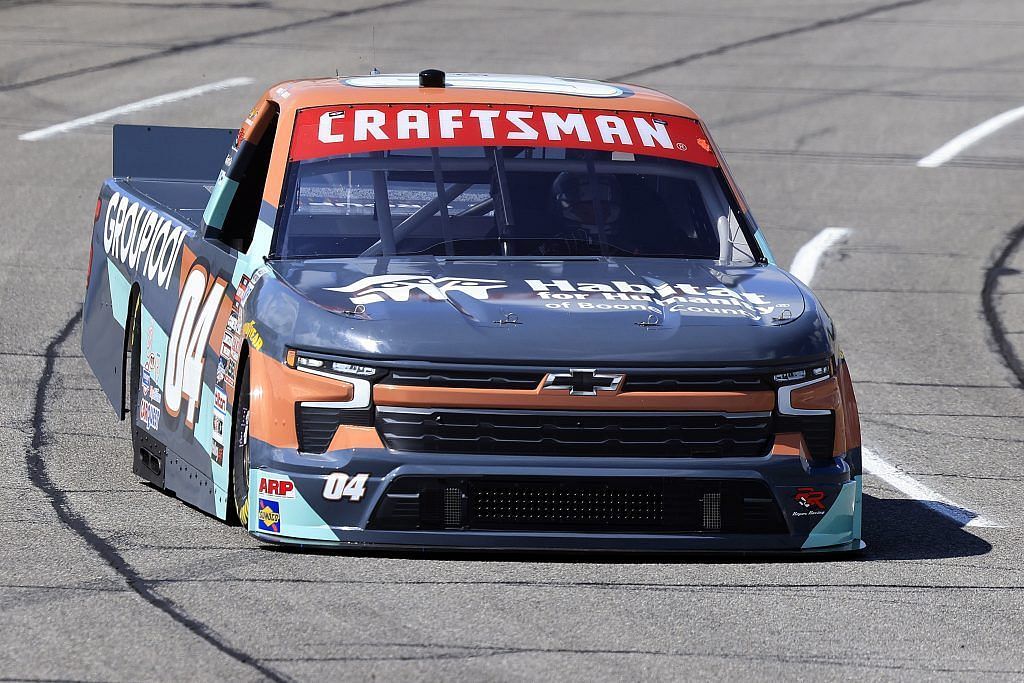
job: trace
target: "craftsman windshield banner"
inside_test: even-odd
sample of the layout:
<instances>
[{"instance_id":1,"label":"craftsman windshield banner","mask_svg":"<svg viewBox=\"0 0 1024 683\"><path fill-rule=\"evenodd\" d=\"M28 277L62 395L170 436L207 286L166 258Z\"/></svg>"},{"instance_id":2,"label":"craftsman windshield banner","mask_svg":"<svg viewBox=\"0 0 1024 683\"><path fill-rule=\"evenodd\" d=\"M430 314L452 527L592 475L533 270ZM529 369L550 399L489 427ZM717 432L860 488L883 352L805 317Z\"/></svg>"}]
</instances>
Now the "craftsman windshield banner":
<instances>
[{"instance_id":1,"label":"craftsman windshield banner","mask_svg":"<svg viewBox=\"0 0 1024 683\"><path fill-rule=\"evenodd\" d=\"M297 116L290 156L291 160L304 160L339 155L397 149L458 146L463 147L497 146L574 148L670 158L710 166L718 166L709 142L697 122L686 118L639 112L514 105L508 106L470 104L333 106L301 110Z\"/></svg>"}]
</instances>

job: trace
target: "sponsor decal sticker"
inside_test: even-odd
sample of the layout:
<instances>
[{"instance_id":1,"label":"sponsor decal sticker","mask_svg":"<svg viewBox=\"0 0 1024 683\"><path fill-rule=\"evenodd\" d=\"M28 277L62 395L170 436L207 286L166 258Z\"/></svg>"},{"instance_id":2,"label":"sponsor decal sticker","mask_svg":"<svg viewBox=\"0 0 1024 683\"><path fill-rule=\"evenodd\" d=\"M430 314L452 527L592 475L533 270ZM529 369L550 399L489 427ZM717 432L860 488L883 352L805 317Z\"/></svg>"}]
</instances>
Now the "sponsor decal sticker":
<instances>
[{"instance_id":1,"label":"sponsor decal sticker","mask_svg":"<svg viewBox=\"0 0 1024 683\"><path fill-rule=\"evenodd\" d=\"M120 262L138 275L166 289L169 285L178 262L178 258L186 233L185 228L173 224L172 220L119 193L115 193L108 202L103 231L104 248L108 256Z\"/></svg>"},{"instance_id":2,"label":"sponsor decal sticker","mask_svg":"<svg viewBox=\"0 0 1024 683\"><path fill-rule=\"evenodd\" d=\"M261 350L264 343L262 336L259 333L256 328L255 321L251 320L243 324L242 332L246 338L257 351Z\"/></svg>"},{"instance_id":3,"label":"sponsor decal sticker","mask_svg":"<svg viewBox=\"0 0 1024 683\"><path fill-rule=\"evenodd\" d=\"M794 501L804 510L792 512L792 516L796 517L803 516L807 516L824 515L826 510L825 499L826 495L825 492L813 487L799 487L794 496Z\"/></svg>"},{"instance_id":4,"label":"sponsor decal sticker","mask_svg":"<svg viewBox=\"0 0 1024 683\"><path fill-rule=\"evenodd\" d=\"M252 277L248 280L246 285L239 296L237 295L238 300L241 305L245 304L256 285L271 269L267 266L261 266L253 272ZM243 278L242 282L245 282L246 278Z\"/></svg>"},{"instance_id":5,"label":"sponsor decal sticker","mask_svg":"<svg viewBox=\"0 0 1024 683\"><path fill-rule=\"evenodd\" d=\"M226 411L227 401L226 392L218 386L214 393L214 408L221 411Z\"/></svg>"},{"instance_id":6,"label":"sponsor decal sticker","mask_svg":"<svg viewBox=\"0 0 1024 683\"><path fill-rule=\"evenodd\" d=\"M626 310L649 311L659 314L663 311L685 314L746 317L755 320L774 313L778 309L790 309L789 303L774 303L761 294L747 291L737 291L725 286L702 287L686 283L655 283L647 284L623 281L597 282L577 282L564 279L542 280L528 279L514 284L501 280L475 279L448 277L440 278L418 275L379 275L366 277L348 285L325 289L348 295L353 305L365 305L389 301L400 302L419 300L445 301L453 291L480 300L488 300L493 290L505 290L500 295L507 300L520 295L524 288L526 297L543 301L546 308L595 311L610 310Z\"/></svg>"},{"instance_id":7,"label":"sponsor decal sticker","mask_svg":"<svg viewBox=\"0 0 1024 683\"><path fill-rule=\"evenodd\" d=\"M294 483L289 480L270 477L260 477L258 488L259 495L274 498L295 498L295 490Z\"/></svg>"},{"instance_id":8,"label":"sponsor decal sticker","mask_svg":"<svg viewBox=\"0 0 1024 683\"><path fill-rule=\"evenodd\" d=\"M158 429L161 410L159 407L146 400L140 400L139 409L139 416L138 420L149 430L154 431Z\"/></svg>"},{"instance_id":9,"label":"sponsor decal sticker","mask_svg":"<svg viewBox=\"0 0 1024 683\"><path fill-rule=\"evenodd\" d=\"M496 280L456 278L452 277L434 278L427 276L397 275L381 275L363 278L352 284L327 290L351 294L350 299L355 305L381 302L389 299L393 301L407 301L416 293L436 301L447 301L449 292L460 292L476 299L487 300L489 290L508 286L504 281Z\"/></svg>"},{"instance_id":10,"label":"sponsor decal sticker","mask_svg":"<svg viewBox=\"0 0 1024 683\"><path fill-rule=\"evenodd\" d=\"M794 497L798 504L805 508L809 509L814 508L824 510L825 508L824 501L825 493L812 487L800 487Z\"/></svg>"},{"instance_id":11,"label":"sponsor decal sticker","mask_svg":"<svg viewBox=\"0 0 1024 683\"><path fill-rule=\"evenodd\" d=\"M280 528L281 516L278 502L262 498L258 498L258 530L276 533L280 533Z\"/></svg>"},{"instance_id":12,"label":"sponsor decal sticker","mask_svg":"<svg viewBox=\"0 0 1024 683\"><path fill-rule=\"evenodd\" d=\"M503 146L508 145L592 149L672 158L710 166L718 165L713 153L695 144L703 132L695 121L680 117L638 112L517 105L411 104L392 106L321 107L302 110L298 113L291 152L293 161L372 151L442 146Z\"/></svg>"}]
</instances>

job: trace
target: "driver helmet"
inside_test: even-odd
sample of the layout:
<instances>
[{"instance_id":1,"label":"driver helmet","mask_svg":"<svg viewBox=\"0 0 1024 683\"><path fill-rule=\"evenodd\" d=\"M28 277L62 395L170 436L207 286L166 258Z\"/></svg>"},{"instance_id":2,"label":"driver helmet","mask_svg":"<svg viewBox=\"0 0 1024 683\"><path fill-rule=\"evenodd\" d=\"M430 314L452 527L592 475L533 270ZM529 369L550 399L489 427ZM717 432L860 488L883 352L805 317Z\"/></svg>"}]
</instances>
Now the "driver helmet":
<instances>
[{"instance_id":1,"label":"driver helmet","mask_svg":"<svg viewBox=\"0 0 1024 683\"><path fill-rule=\"evenodd\" d=\"M622 194L619 182L614 175L562 172L556 178L552 187L553 195L557 210L566 223L586 228L598 225L599 219L607 226L617 221L621 213Z\"/></svg>"}]
</instances>

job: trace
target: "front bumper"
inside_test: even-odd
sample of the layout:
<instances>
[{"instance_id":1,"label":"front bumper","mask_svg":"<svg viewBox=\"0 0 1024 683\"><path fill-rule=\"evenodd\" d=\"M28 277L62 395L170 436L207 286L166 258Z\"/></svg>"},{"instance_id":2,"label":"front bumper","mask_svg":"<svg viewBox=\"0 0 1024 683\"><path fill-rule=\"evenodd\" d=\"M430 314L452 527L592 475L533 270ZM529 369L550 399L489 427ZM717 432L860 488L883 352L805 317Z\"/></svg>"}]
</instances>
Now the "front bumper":
<instances>
[{"instance_id":1,"label":"front bumper","mask_svg":"<svg viewBox=\"0 0 1024 683\"><path fill-rule=\"evenodd\" d=\"M861 549L861 477L851 471L846 459L836 458L831 466L810 467L805 456L771 454L755 458L649 458L506 456L406 453L373 448L342 450L313 455L275 448L254 439L251 444L249 531L263 541L304 546L480 550L553 551L726 552L847 552ZM584 486L589 492L607 486L628 488L632 482L659 482L665 492L715 482L727 489L733 484L762 486L782 521L769 532L744 533L742 527L726 531L688 527L677 532L655 524L648 530L642 522L620 530L605 530L598 521L582 529L564 524L525 524L517 527L481 528L470 520L454 529L413 522L400 529L381 524L381 512L390 491L406 491L413 479L437 482L501 482L527 486L542 481L555 486ZM332 473L366 474L364 491L334 500L324 498L325 485Z\"/></svg>"}]
</instances>

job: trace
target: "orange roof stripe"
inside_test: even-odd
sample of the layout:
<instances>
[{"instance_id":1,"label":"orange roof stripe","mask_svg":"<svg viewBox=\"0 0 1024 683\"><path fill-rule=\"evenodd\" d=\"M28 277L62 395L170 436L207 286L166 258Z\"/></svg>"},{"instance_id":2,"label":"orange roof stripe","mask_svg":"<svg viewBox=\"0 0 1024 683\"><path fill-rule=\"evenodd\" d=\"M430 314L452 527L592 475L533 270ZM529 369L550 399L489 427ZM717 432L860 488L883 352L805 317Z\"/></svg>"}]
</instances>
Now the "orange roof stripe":
<instances>
[{"instance_id":1,"label":"orange roof stripe","mask_svg":"<svg viewBox=\"0 0 1024 683\"><path fill-rule=\"evenodd\" d=\"M283 118L293 118L295 111L311 107L354 104L401 104L405 103L428 104L462 103L473 104L515 104L590 109L625 110L679 116L696 120L701 119L690 107L656 90L634 85L588 81L583 83L610 85L624 90L625 95L617 97L602 97L501 88L447 86L443 89L414 86L380 87L353 86L346 83L348 77L285 81L270 87L264 96L278 104ZM517 77L501 76L506 82Z\"/></svg>"}]
</instances>

